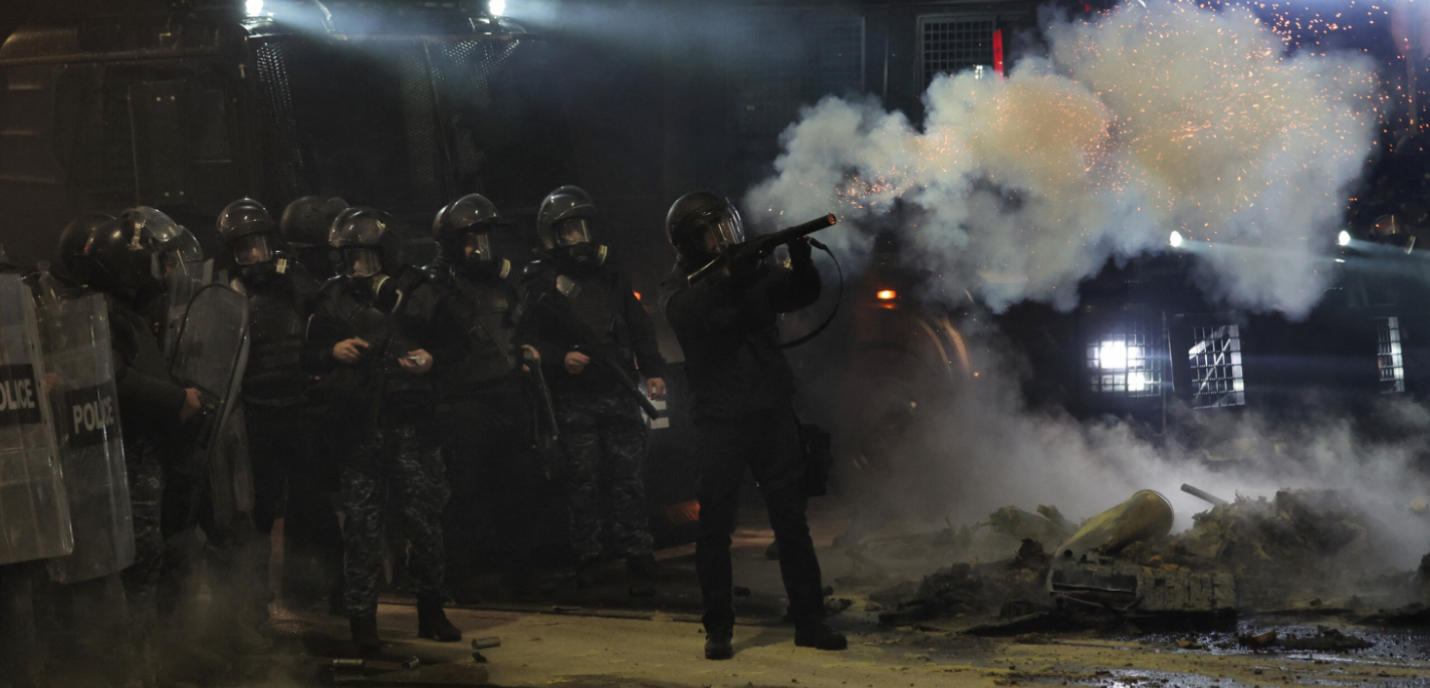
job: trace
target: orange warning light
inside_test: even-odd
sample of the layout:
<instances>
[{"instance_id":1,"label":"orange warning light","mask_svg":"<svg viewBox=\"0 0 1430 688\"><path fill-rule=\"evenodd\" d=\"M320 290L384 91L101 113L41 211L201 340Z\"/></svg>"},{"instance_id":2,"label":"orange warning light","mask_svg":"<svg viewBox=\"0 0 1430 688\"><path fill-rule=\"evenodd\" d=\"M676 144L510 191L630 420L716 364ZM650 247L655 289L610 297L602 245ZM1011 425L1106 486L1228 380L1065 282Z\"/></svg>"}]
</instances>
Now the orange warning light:
<instances>
[{"instance_id":1,"label":"orange warning light","mask_svg":"<svg viewBox=\"0 0 1430 688\"><path fill-rule=\"evenodd\" d=\"M876 294L877 299L885 301L892 300L897 297L897 293L893 290L879 290Z\"/></svg>"}]
</instances>

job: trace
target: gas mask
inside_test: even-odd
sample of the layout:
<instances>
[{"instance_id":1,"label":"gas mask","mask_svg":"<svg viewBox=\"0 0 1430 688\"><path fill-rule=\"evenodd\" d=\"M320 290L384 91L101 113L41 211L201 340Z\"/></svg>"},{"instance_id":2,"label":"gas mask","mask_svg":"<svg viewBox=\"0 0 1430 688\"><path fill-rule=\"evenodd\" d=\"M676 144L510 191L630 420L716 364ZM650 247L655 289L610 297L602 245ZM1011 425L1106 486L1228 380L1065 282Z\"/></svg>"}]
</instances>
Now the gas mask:
<instances>
[{"instance_id":1,"label":"gas mask","mask_svg":"<svg viewBox=\"0 0 1430 688\"><path fill-rule=\"evenodd\" d=\"M593 269L603 264L608 251L607 246L591 243L591 220L585 217L574 217L562 221L554 227L552 253L569 269Z\"/></svg>"},{"instance_id":2,"label":"gas mask","mask_svg":"<svg viewBox=\"0 0 1430 688\"><path fill-rule=\"evenodd\" d=\"M346 277L360 279L369 278L381 272L382 268L381 252L370 248L343 248L341 252Z\"/></svg>"}]
</instances>

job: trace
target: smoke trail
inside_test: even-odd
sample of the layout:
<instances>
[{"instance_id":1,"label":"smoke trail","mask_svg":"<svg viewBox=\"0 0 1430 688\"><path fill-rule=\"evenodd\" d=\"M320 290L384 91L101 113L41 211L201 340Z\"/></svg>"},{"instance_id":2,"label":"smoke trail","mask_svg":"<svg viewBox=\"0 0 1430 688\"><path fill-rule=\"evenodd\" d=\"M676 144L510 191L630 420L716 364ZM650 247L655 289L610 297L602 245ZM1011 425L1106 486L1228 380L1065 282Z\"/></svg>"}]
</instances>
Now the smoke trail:
<instances>
[{"instance_id":1,"label":"smoke trail","mask_svg":"<svg viewBox=\"0 0 1430 688\"><path fill-rule=\"evenodd\" d=\"M832 237L848 254L860 252L860 227L869 227L897 212L905 223L907 260L941 275L945 292L975 291L997 311L1026 298L1072 308L1078 281L1093 275L1109 260L1161 249L1171 230L1233 250L1206 251L1204 287L1231 306L1303 316L1315 305L1328 279L1315 254L1335 236L1350 185L1370 155L1378 96L1370 60L1361 54L1286 55L1284 41L1242 7L1213 12L1179 0L1126 5L1089 22L1045 17L1049 56L1022 58L1006 80L980 79L971 72L937 77L923 97L927 114L921 128L874 103L825 98L783 134L785 150L775 163L777 174L750 191L745 204L758 219L813 217L834 208L854 230Z\"/></svg>"}]
</instances>

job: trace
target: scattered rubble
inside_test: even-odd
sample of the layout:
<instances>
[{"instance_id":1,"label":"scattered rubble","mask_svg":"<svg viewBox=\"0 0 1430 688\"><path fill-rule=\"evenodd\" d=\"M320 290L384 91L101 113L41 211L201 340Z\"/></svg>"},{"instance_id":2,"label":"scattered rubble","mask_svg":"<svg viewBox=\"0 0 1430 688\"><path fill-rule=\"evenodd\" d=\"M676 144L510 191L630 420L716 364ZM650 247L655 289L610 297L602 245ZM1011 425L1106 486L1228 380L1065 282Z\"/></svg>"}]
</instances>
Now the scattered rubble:
<instances>
[{"instance_id":1,"label":"scattered rubble","mask_svg":"<svg viewBox=\"0 0 1430 688\"><path fill-rule=\"evenodd\" d=\"M999 615L999 620L964 632L992 635L1014 635L1051 630L1118 616L1141 627L1234 628L1237 610L1287 613L1300 608L1314 615L1347 617L1364 604L1365 589L1424 588L1424 599L1430 602L1430 554L1414 582L1402 575L1373 574L1351 565L1368 550L1369 526L1365 515L1337 490L1281 490L1272 498L1225 500L1188 485L1183 490L1209 501L1211 508L1194 516L1192 529L1172 536L1173 513L1167 500L1155 492L1142 491L1077 528L1052 506L1039 506L1036 513L1009 505L990 514L985 534L965 526L930 535L872 540L850 550L850 557L873 566L878 553L909 552L912 559L928 559L942 552L952 564L924 577L919 583L903 581L870 596L870 610L882 610L880 622L901 627L941 618ZM1328 631L1312 638L1291 640L1305 647L1351 648L1362 640ZM1013 557L980 564L979 554L1011 551L1013 537L1019 538ZM1430 614L1423 607L1397 610L1392 618L1421 619ZM1243 643L1266 643L1267 638L1249 635Z\"/></svg>"}]
</instances>

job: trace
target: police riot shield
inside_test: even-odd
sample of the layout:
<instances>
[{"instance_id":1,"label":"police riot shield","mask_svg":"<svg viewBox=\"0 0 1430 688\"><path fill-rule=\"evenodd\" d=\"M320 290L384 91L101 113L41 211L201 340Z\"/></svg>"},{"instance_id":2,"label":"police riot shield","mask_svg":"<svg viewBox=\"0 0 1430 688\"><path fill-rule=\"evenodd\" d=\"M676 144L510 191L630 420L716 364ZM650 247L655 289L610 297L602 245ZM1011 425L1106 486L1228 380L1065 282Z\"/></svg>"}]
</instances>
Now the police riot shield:
<instances>
[{"instance_id":1,"label":"police riot shield","mask_svg":"<svg viewBox=\"0 0 1430 688\"><path fill-rule=\"evenodd\" d=\"M35 311L30 289L15 275L0 275L0 565L71 554L74 546L68 501L58 454Z\"/></svg>"},{"instance_id":2,"label":"police riot shield","mask_svg":"<svg viewBox=\"0 0 1430 688\"><path fill-rule=\"evenodd\" d=\"M74 553L47 561L51 580L61 584L76 583L116 573L134 563L135 544L113 365L107 303L99 293L50 303L38 309L38 322L48 378L54 382L50 395L74 532Z\"/></svg>"},{"instance_id":3,"label":"police riot shield","mask_svg":"<svg viewBox=\"0 0 1430 688\"><path fill-rule=\"evenodd\" d=\"M234 416L248 352L248 306L246 297L225 285L209 284L200 288L191 298L178 331L170 374L184 386L199 389L203 408L195 425L195 450L203 459L205 472L210 476L210 493L217 524L227 525L245 502L236 496L251 483L249 459L241 443L236 445L232 440L242 429L242 415Z\"/></svg>"},{"instance_id":4,"label":"police riot shield","mask_svg":"<svg viewBox=\"0 0 1430 688\"><path fill-rule=\"evenodd\" d=\"M161 343L165 360L173 362L178 340L179 332L183 325L186 312L193 297L200 289L212 281L212 261L193 262L179 261L166 276L167 300L168 309L161 338Z\"/></svg>"}]
</instances>

